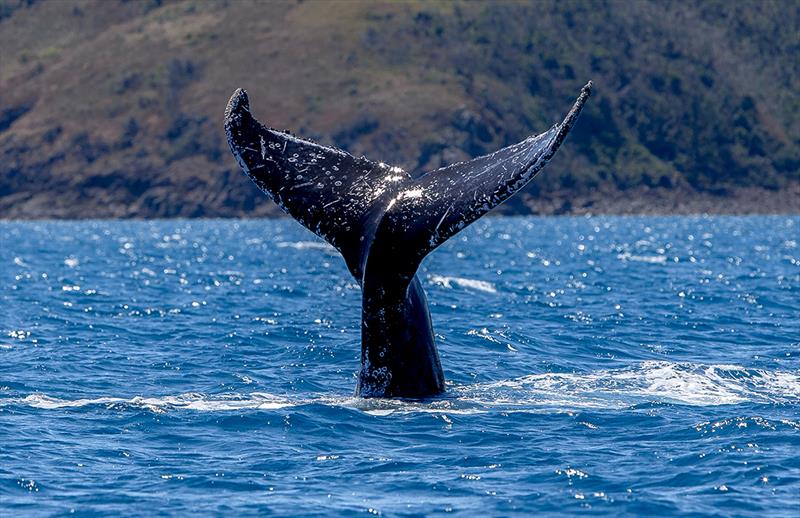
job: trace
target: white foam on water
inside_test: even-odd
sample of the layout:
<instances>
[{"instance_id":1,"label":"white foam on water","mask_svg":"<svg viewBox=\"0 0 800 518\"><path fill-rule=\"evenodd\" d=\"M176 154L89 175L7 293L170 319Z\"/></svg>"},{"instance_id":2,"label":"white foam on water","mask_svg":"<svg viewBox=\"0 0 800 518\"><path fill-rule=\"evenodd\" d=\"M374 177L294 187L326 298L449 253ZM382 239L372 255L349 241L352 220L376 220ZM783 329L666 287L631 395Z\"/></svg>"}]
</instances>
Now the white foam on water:
<instances>
[{"instance_id":1,"label":"white foam on water","mask_svg":"<svg viewBox=\"0 0 800 518\"><path fill-rule=\"evenodd\" d=\"M294 400L265 393L255 392L248 394L240 394L206 395L198 393L187 393L174 396L121 398L115 397L81 398L72 400L57 398L38 393L29 395L23 398L10 398L0 401L0 407L15 405L47 410L68 409L97 406L112 409L143 409L158 413L180 410L187 410L201 412L225 412L245 410L273 410L312 404L321 404L326 406L352 409L376 416L383 416L395 413L411 413L415 412L465 414L481 413L489 410L474 408L460 408L448 400L436 400L428 402L393 399L363 398L354 396L344 397L332 397L328 396Z\"/></svg>"},{"instance_id":2,"label":"white foam on water","mask_svg":"<svg viewBox=\"0 0 800 518\"><path fill-rule=\"evenodd\" d=\"M186 393L172 396L123 398L106 396L97 398L63 399L37 393L21 398L0 398L0 407L15 405L48 410L99 406L114 409L144 409L158 413L182 410L202 412L219 412L249 410L272 410L313 404L352 409L376 416L385 416L398 413L473 414L496 411L527 412L567 412L574 409L623 409L645 403L665 403L698 406L733 405L747 403L770 404L800 404L800 372L751 369L735 365L715 365L646 361L627 368L602 370L583 373L546 373L525 376L517 379L450 387L445 397L424 401L389 399L368 399L351 396L317 396L303 399L258 392L246 394L218 394Z\"/></svg>"},{"instance_id":3,"label":"white foam on water","mask_svg":"<svg viewBox=\"0 0 800 518\"><path fill-rule=\"evenodd\" d=\"M228 394L209 396L198 393L187 393L174 396L152 397L137 396L129 399L114 397L87 398L71 400L57 398L37 393L18 399L0 400L0 407L14 404L49 410L55 409L76 408L91 406L104 406L110 408L118 407L125 408L140 408L159 413L181 409L199 411L232 411L245 409L268 410L284 408L296 404L286 399L264 393L252 393L248 395Z\"/></svg>"},{"instance_id":4,"label":"white foam on water","mask_svg":"<svg viewBox=\"0 0 800 518\"><path fill-rule=\"evenodd\" d=\"M663 255L647 256L638 255L634 255L628 252L617 255L617 258L623 261L627 261L642 262L654 264L665 264L667 261L667 256Z\"/></svg>"},{"instance_id":5,"label":"white foam on water","mask_svg":"<svg viewBox=\"0 0 800 518\"><path fill-rule=\"evenodd\" d=\"M496 293L498 288L492 283L485 281L467 278L433 275L429 277L430 282L437 284L445 288L452 289L454 283L458 287L491 293Z\"/></svg>"},{"instance_id":6,"label":"white foam on water","mask_svg":"<svg viewBox=\"0 0 800 518\"><path fill-rule=\"evenodd\" d=\"M467 414L486 413L491 409L478 407L466 400L445 398L422 401L395 399L363 398L353 396L346 398L324 398L315 401L330 406L347 408L360 411L375 416L385 416L393 414L423 413L444 414Z\"/></svg>"},{"instance_id":7,"label":"white foam on water","mask_svg":"<svg viewBox=\"0 0 800 518\"><path fill-rule=\"evenodd\" d=\"M476 389L496 394L495 403L504 400L510 404L551 404L559 406L594 407L600 408L623 407L645 402L668 403L702 406L730 405L745 403L800 403L800 373L794 372L751 369L735 365L714 365L706 366L697 364L647 361L628 368L596 371L585 373L547 373L527 376L513 380L483 384L468 391L474 394Z\"/></svg>"}]
</instances>

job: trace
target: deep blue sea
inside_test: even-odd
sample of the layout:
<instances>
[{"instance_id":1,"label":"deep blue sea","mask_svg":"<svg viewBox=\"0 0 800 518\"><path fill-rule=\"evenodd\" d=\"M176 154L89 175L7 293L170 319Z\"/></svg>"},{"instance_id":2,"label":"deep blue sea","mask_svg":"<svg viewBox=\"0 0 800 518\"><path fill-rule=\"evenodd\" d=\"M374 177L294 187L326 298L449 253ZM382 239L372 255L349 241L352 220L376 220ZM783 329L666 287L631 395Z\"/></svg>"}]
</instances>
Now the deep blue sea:
<instances>
[{"instance_id":1,"label":"deep blue sea","mask_svg":"<svg viewBox=\"0 0 800 518\"><path fill-rule=\"evenodd\" d=\"M800 216L766 217L663 217L488 218L473 225L428 257L419 272L428 295L448 386L445 396L426 401L366 400L353 397L360 347L360 292L335 251L291 220L193 220L0 223L0 515L102 514L121 515L311 515L460 516L587 513L613 516L681 514L774 517L800 515Z\"/></svg>"}]
</instances>

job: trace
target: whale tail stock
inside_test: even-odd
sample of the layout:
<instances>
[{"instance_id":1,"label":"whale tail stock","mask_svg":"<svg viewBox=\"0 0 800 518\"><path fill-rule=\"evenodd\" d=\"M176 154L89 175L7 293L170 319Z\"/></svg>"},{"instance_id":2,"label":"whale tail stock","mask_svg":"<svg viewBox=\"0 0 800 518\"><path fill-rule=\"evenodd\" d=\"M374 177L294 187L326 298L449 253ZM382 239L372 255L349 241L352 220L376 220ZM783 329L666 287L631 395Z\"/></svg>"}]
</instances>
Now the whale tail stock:
<instances>
[{"instance_id":1,"label":"whale tail stock","mask_svg":"<svg viewBox=\"0 0 800 518\"><path fill-rule=\"evenodd\" d=\"M362 365L358 391L361 395L418 397L440 393L444 388L444 380L433 337L427 303L416 272L423 258L444 242L525 186L551 159L573 125L592 89L590 80L563 121L544 132L490 154L413 177L401 169L351 155L339 149L324 146L263 126L251 114L246 91L239 89L233 94L226 109L224 124L230 148L244 172L288 214L340 251L350 271L362 287Z\"/></svg>"}]
</instances>

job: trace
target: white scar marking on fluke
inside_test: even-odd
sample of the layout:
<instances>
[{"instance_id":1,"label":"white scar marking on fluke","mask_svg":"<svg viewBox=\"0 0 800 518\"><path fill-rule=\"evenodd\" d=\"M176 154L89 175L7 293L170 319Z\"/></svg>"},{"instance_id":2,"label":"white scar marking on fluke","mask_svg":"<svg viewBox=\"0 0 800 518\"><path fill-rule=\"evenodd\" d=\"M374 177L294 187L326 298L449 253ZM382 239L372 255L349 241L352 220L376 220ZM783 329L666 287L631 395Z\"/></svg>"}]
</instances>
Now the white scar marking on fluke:
<instances>
[{"instance_id":1,"label":"white scar marking on fluke","mask_svg":"<svg viewBox=\"0 0 800 518\"><path fill-rule=\"evenodd\" d=\"M405 191L404 192L400 194L399 198L403 199L408 198L419 198L421 197L423 193L423 189L419 188L421 189L413 189Z\"/></svg>"},{"instance_id":2,"label":"white scar marking on fluke","mask_svg":"<svg viewBox=\"0 0 800 518\"><path fill-rule=\"evenodd\" d=\"M266 144L265 140L263 136L260 136L260 143L262 160L266 158L267 149L266 148Z\"/></svg>"},{"instance_id":3,"label":"white scar marking on fluke","mask_svg":"<svg viewBox=\"0 0 800 518\"><path fill-rule=\"evenodd\" d=\"M438 233L438 231L448 213L452 209L453 205L450 205L441 218L436 226L434 230L434 234Z\"/></svg>"},{"instance_id":4,"label":"white scar marking on fluke","mask_svg":"<svg viewBox=\"0 0 800 518\"><path fill-rule=\"evenodd\" d=\"M422 188L412 189L404 191L390 201L387 210L392 208L397 201L404 199L411 198L409 199L421 198L424 192Z\"/></svg>"}]
</instances>

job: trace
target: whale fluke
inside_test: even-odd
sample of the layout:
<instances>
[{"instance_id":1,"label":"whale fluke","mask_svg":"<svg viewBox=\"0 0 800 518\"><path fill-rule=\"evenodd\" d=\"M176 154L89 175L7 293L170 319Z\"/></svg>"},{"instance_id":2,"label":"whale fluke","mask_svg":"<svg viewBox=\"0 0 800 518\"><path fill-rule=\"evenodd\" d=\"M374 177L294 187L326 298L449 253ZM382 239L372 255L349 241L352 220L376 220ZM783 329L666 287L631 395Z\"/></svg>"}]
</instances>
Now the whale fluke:
<instances>
[{"instance_id":1,"label":"whale fluke","mask_svg":"<svg viewBox=\"0 0 800 518\"><path fill-rule=\"evenodd\" d=\"M397 167L355 157L342 150L324 146L263 126L251 115L247 93L239 88L227 104L224 125L231 151L246 174L287 213L340 251L351 273L362 287L362 364L357 392L363 396L423 397L444 391L444 379L434 341L427 302L416 272L422 259L437 247L525 186L552 157L573 125L592 89L590 80L563 121L543 133L481 157L428 172L416 178Z\"/></svg>"},{"instance_id":2,"label":"whale fluke","mask_svg":"<svg viewBox=\"0 0 800 518\"><path fill-rule=\"evenodd\" d=\"M229 145L242 170L283 210L310 230L324 239L340 251L351 268L358 265L358 252L367 214L390 185L411 178L404 171L362 158L357 158L342 150L324 146L266 127L254 119L250 112L247 94L243 89L237 89L229 101L225 114L224 125Z\"/></svg>"},{"instance_id":3,"label":"whale fluke","mask_svg":"<svg viewBox=\"0 0 800 518\"><path fill-rule=\"evenodd\" d=\"M390 203L383 220L387 232L395 237L393 254L407 254L409 262L406 270L413 275L422 259L442 243L510 197L529 183L554 155L568 133L591 92L592 84L591 80L583 88L573 107L563 121L542 134L531 136L523 141L470 161L455 164L426 173L418 179L403 184L399 193Z\"/></svg>"}]
</instances>

